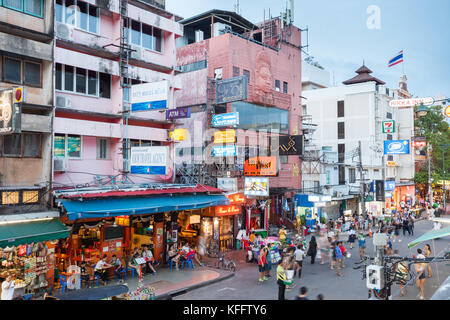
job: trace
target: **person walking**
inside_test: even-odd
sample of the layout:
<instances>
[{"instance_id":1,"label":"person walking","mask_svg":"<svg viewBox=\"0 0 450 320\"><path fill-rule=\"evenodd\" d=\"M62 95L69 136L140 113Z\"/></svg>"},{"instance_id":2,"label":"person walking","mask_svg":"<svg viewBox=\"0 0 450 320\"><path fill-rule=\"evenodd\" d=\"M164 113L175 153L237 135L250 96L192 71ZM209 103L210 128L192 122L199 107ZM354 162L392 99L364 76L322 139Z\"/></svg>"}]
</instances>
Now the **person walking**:
<instances>
[{"instance_id":1,"label":"person walking","mask_svg":"<svg viewBox=\"0 0 450 320\"><path fill-rule=\"evenodd\" d=\"M356 239L356 233L354 229L353 230L353 226L350 226L350 230L348 232L348 243L350 243L350 249L353 249L353 246Z\"/></svg>"},{"instance_id":2,"label":"person walking","mask_svg":"<svg viewBox=\"0 0 450 320\"><path fill-rule=\"evenodd\" d=\"M408 228L408 232L412 235L414 235L414 218L412 214L409 215Z\"/></svg>"},{"instance_id":3,"label":"person walking","mask_svg":"<svg viewBox=\"0 0 450 320\"><path fill-rule=\"evenodd\" d=\"M310 241L309 244L308 248L307 255L311 257L311 264L314 264L317 253L317 245L316 241L315 236L312 236Z\"/></svg>"},{"instance_id":4,"label":"person walking","mask_svg":"<svg viewBox=\"0 0 450 320\"><path fill-rule=\"evenodd\" d=\"M423 252L423 254L426 258L430 258L432 254L432 252L431 248L429 244L426 244L422 252ZM428 278L431 278L432 276L432 272L431 263L427 263L427 266Z\"/></svg>"},{"instance_id":5,"label":"person walking","mask_svg":"<svg viewBox=\"0 0 450 320\"><path fill-rule=\"evenodd\" d=\"M404 216L402 220L403 232L403 236L405 236L405 234L408 230L408 228L409 220L405 217Z\"/></svg>"},{"instance_id":6,"label":"person walking","mask_svg":"<svg viewBox=\"0 0 450 320\"><path fill-rule=\"evenodd\" d=\"M303 249L303 245L301 244L299 244L295 252L294 251L295 263L295 267L294 278L296 275L297 270L298 272L298 277L301 278L302 270L303 259L305 255L305 251Z\"/></svg>"},{"instance_id":7,"label":"person walking","mask_svg":"<svg viewBox=\"0 0 450 320\"><path fill-rule=\"evenodd\" d=\"M264 248L261 248L259 254L258 262L259 276L259 282L261 283L268 279L268 278L264 276L265 272L266 257L265 250Z\"/></svg>"},{"instance_id":8,"label":"person walking","mask_svg":"<svg viewBox=\"0 0 450 320\"><path fill-rule=\"evenodd\" d=\"M267 281L269 277L271 277L270 273L271 267L271 257L269 248L266 245L265 247L266 261L264 275L264 277Z\"/></svg>"},{"instance_id":9,"label":"person walking","mask_svg":"<svg viewBox=\"0 0 450 320\"><path fill-rule=\"evenodd\" d=\"M285 267L285 262L283 261L278 265L277 270L277 283L279 287L278 294L278 300L285 300L285 292L286 286L285 282L287 278L286 276Z\"/></svg>"},{"instance_id":10,"label":"person walking","mask_svg":"<svg viewBox=\"0 0 450 320\"><path fill-rule=\"evenodd\" d=\"M416 263L414 266L416 270L417 275L416 286L420 291L419 295L420 294L419 298L420 300L424 300L424 286L426 279L426 263ZM418 259L422 259L418 256L417 257ZM412 257L415 258L415 256Z\"/></svg>"},{"instance_id":11,"label":"person walking","mask_svg":"<svg viewBox=\"0 0 450 320\"><path fill-rule=\"evenodd\" d=\"M322 265L325 264L325 260L327 260L328 251L329 243L328 239L323 231L322 233L321 231L318 241L318 250L320 250L321 258L321 263Z\"/></svg>"},{"instance_id":12,"label":"person walking","mask_svg":"<svg viewBox=\"0 0 450 320\"><path fill-rule=\"evenodd\" d=\"M340 272L340 268L342 264L342 261L343 257L342 252L338 243L336 243L334 247L336 260L335 267L336 265L336 273L338 276L342 276L344 275Z\"/></svg>"},{"instance_id":13,"label":"person walking","mask_svg":"<svg viewBox=\"0 0 450 320\"><path fill-rule=\"evenodd\" d=\"M366 239L363 234L362 232L361 232L358 239L358 243L359 249L360 257L361 261L365 255L366 243Z\"/></svg>"}]
</instances>

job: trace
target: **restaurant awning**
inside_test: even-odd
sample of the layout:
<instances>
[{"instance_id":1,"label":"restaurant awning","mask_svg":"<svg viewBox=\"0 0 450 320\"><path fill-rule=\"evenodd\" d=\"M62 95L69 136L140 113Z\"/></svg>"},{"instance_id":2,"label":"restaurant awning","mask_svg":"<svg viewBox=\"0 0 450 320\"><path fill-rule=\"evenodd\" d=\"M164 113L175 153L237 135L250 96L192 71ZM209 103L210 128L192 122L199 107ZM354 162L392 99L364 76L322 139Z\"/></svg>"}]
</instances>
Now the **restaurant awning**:
<instances>
[{"instance_id":1,"label":"restaurant awning","mask_svg":"<svg viewBox=\"0 0 450 320\"><path fill-rule=\"evenodd\" d=\"M439 238L445 237L450 235L450 226L437 230L432 230L424 234L418 238L414 240L408 244L408 249L409 249L423 242Z\"/></svg>"},{"instance_id":2,"label":"restaurant awning","mask_svg":"<svg viewBox=\"0 0 450 320\"><path fill-rule=\"evenodd\" d=\"M47 220L26 222L5 224L0 226L0 246L1 248L33 243L31 242L40 242L66 238L70 237L70 231L57 219L50 219L52 220Z\"/></svg>"},{"instance_id":3,"label":"restaurant awning","mask_svg":"<svg viewBox=\"0 0 450 320\"><path fill-rule=\"evenodd\" d=\"M183 196L148 197L130 197L102 199L92 199L80 201L74 200L60 200L66 210L70 221L78 219L112 217L124 215L137 215L182 210L199 209L207 207L222 205L228 205L229 201L227 197L223 195L189 195Z\"/></svg>"}]
</instances>

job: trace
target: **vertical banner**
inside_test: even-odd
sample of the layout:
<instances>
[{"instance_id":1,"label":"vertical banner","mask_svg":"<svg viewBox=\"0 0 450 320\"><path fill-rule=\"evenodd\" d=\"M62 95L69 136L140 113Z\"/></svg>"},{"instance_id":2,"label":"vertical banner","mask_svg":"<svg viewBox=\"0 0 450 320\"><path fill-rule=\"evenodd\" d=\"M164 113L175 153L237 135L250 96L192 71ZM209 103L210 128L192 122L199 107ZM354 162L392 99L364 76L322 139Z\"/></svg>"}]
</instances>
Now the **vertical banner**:
<instances>
[{"instance_id":1,"label":"vertical banner","mask_svg":"<svg viewBox=\"0 0 450 320\"><path fill-rule=\"evenodd\" d=\"M384 202L385 200L385 187L384 183L386 183L382 180L376 180L375 183L375 189L376 197L376 201L380 201Z\"/></svg>"}]
</instances>

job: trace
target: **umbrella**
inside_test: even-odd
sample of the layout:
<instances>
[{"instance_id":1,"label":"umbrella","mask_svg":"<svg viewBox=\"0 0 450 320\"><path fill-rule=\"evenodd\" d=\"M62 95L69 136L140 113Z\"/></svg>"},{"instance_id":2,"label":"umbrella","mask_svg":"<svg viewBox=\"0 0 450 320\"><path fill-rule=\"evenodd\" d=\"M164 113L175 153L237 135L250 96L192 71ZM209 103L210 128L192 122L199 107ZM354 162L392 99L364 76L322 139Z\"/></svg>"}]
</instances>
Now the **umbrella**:
<instances>
[{"instance_id":1,"label":"umbrella","mask_svg":"<svg viewBox=\"0 0 450 320\"><path fill-rule=\"evenodd\" d=\"M414 240L408 244L408 249L409 249L421 243L426 241L444 237L450 235L450 226L437 230L432 230L424 234L415 240Z\"/></svg>"}]
</instances>

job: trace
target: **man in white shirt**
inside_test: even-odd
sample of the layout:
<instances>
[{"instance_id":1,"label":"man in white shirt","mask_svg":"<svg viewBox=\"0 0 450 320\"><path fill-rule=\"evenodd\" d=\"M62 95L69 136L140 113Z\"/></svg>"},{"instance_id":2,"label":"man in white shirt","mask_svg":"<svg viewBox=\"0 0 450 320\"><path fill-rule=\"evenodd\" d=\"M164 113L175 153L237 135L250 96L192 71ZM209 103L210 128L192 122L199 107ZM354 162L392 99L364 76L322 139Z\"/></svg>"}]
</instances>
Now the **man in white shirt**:
<instances>
[{"instance_id":1,"label":"man in white shirt","mask_svg":"<svg viewBox=\"0 0 450 320\"><path fill-rule=\"evenodd\" d=\"M102 259L98 261L95 267L95 270L94 274L99 276L102 281L104 285L106 285L107 277L106 269L112 267L112 265L111 265L106 262L107 256L106 254L105 254Z\"/></svg>"},{"instance_id":2,"label":"man in white shirt","mask_svg":"<svg viewBox=\"0 0 450 320\"><path fill-rule=\"evenodd\" d=\"M5 280L2 284L2 287L1 300L12 300L14 293L14 292L15 286L14 288L15 281L12 281L12 278L10 274L8 274Z\"/></svg>"},{"instance_id":3,"label":"man in white shirt","mask_svg":"<svg viewBox=\"0 0 450 320\"><path fill-rule=\"evenodd\" d=\"M297 271L298 269L299 278L301 278L302 265L304 256L305 256L305 252L303 249L303 247L301 243L297 248L294 253L294 256L296 264L296 268L294 272L294 276L295 276Z\"/></svg>"}]
</instances>

